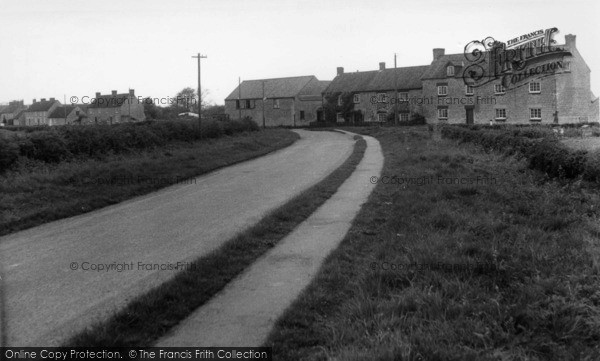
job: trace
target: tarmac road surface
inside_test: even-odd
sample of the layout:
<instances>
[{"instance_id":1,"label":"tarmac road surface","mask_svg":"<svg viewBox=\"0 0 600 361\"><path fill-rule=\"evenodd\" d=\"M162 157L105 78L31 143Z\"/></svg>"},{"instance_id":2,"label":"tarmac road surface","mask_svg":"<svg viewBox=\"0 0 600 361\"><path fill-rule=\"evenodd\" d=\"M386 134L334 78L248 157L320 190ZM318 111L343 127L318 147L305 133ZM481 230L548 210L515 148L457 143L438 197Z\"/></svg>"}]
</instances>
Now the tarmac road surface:
<instances>
[{"instance_id":1,"label":"tarmac road surface","mask_svg":"<svg viewBox=\"0 0 600 361\"><path fill-rule=\"evenodd\" d=\"M297 131L302 138L291 146L260 158L222 169L197 178L195 182L176 185L151 194L82 215L53 222L0 238L0 259L6 314L7 346L55 346L92 323L104 319L136 297L174 276L177 271L164 269L170 267L185 267L185 263L193 260L214 250L241 231L258 222L264 215L325 177L346 160L351 153L354 142L350 135L333 132Z\"/></svg>"}]
</instances>

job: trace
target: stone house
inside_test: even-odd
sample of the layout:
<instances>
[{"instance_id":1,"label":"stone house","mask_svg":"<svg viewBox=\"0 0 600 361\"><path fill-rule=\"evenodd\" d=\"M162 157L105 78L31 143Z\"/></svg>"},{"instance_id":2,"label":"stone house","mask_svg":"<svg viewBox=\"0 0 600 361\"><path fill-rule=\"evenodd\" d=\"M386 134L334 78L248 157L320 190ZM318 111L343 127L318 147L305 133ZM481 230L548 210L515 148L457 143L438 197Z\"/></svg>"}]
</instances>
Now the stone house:
<instances>
[{"instance_id":1,"label":"stone house","mask_svg":"<svg viewBox=\"0 0 600 361\"><path fill-rule=\"evenodd\" d=\"M34 99L32 104L24 112L25 121L26 125L48 125L48 117L61 103L54 98L50 98L49 100L42 98L39 102Z\"/></svg>"},{"instance_id":2,"label":"stone house","mask_svg":"<svg viewBox=\"0 0 600 361\"><path fill-rule=\"evenodd\" d=\"M126 122L131 122L144 121L145 117L143 105L141 101L135 95L134 89L130 89L128 93L124 93L118 94L115 89L108 95L103 95L99 92L95 93L95 98L90 99L87 109L87 122L95 124L112 124Z\"/></svg>"},{"instance_id":3,"label":"stone house","mask_svg":"<svg viewBox=\"0 0 600 361\"><path fill-rule=\"evenodd\" d=\"M565 45L553 45L557 51L550 53L542 53L544 49L536 48L529 51L531 56L521 70L512 69L499 74L494 72L488 67L484 68L483 78L469 87L469 79L465 72L471 64L462 53L446 55L444 49L433 49L433 62L422 77L424 102L423 107L424 115L429 123L460 123L475 124L504 123L572 123L592 121L598 121L597 114L598 103L590 88L590 70L576 48L575 35L565 35ZM492 50L485 53L487 64L494 64L495 59L491 58ZM536 57L536 51L541 55Z\"/></svg>"},{"instance_id":4,"label":"stone house","mask_svg":"<svg viewBox=\"0 0 600 361\"><path fill-rule=\"evenodd\" d=\"M85 115L85 113L80 107L71 105L62 105L57 107L48 117L48 126L57 125L76 124L82 120Z\"/></svg>"},{"instance_id":5,"label":"stone house","mask_svg":"<svg viewBox=\"0 0 600 361\"><path fill-rule=\"evenodd\" d=\"M231 120L249 116L258 124L267 126L305 126L322 116L322 92L329 85L329 81L320 81L314 76L300 76L296 77L251 80L243 81L225 100L225 113Z\"/></svg>"},{"instance_id":6,"label":"stone house","mask_svg":"<svg viewBox=\"0 0 600 361\"><path fill-rule=\"evenodd\" d=\"M23 110L27 108L24 104L24 100L16 100L9 102L8 106L0 110L0 124L9 125L16 125L14 121L17 115Z\"/></svg>"},{"instance_id":7,"label":"stone house","mask_svg":"<svg viewBox=\"0 0 600 361\"><path fill-rule=\"evenodd\" d=\"M327 119L328 121L347 122L383 122L394 119L397 113L398 121L408 121L422 115L421 102L409 100L421 98L422 92L422 84L420 78L429 66L418 66L394 68L386 68L385 63L381 62L378 70L372 71L345 73L343 67L337 67L337 75L324 92L323 96L327 104L335 110L335 119Z\"/></svg>"}]
</instances>

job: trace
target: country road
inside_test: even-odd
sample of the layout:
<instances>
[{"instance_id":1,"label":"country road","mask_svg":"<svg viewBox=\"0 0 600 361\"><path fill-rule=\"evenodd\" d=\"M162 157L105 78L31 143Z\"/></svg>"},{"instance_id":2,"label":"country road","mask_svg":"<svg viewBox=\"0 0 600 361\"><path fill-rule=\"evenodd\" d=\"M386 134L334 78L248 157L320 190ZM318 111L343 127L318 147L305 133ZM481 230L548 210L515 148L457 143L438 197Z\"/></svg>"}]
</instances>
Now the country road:
<instances>
[{"instance_id":1,"label":"country road","mask_svg":"<svg viewBox=\"0 0 600 361\"><path fill-rule=\"evenodd\" d=\"M3 272L2 285L6 302L8 346L55 346L92 322L103 319L126 304L128 300L147 291L175 275L175 270L148 270L149 264L164 265L187 262L213 251L240 231L257 222L269 211L279 206L328 175L350 155L354 141L349 135L333 132L298 131L302 138L289 147L263 157L219 170L197 178L195 183L176 185L148 195L82 215L50 223L0 238L0 260ZM96 266L114 269L100 271L90 270Z\"/></svg>"}]
</instances>

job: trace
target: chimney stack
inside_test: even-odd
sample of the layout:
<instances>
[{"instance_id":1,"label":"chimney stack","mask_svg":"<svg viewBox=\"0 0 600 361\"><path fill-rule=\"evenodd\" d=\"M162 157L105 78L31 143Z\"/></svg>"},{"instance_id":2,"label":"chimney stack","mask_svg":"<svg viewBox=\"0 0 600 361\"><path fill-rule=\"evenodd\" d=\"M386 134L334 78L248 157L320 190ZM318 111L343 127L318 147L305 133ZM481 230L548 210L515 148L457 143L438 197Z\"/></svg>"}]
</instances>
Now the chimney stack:
<instances>
[{"instance_id":1,"label":"chimney stack","mask_svg":"<svg viewBox=\"0 0 600 361\"><path fill-rule=\"evenodd\" d=\"M51 102L54 102L55 100L54 96L53 98L52 96L50 99Z\"/></svg>"},{"instance_id":2,"label":"chimney stack","mask_svg":"<svg viewBox=\"0 0 600 361\"><path fill-rule=\"evenodd\" d=\"M337 67L337 74L338 76L343 74L344 72L344 68L342 67Z\"/></svg>"},{"instance_id":3,"label":"chimney stack","mask_svg":"<svg viewBox=\"0 0 600 361\"><path fill-rule=\"evenodd\" d=\"M42 98L41 101L41 102L45 102L46 100L46 98Z\"/></svg>"},{"instance_id":4,"label":"chimney stack","mask_svg":"<svg viewBox=\"0 0 600 361\"><path fill-rule=\"evenodd\" d=\"M117 91L116 90L112 90L111 92L112 96L116 96L117 95Z\"/></svg>"},{"instance_id":5,"label":"chimney stack","mask_svg":"<svg viewBox=\"0 0 600 361\"><path fill-rule=\"evenodd\" d=\"M576 35L568 34L569 35L565 35L565 42L568 48L576 48Z\"/></svg>"},{"instance_id":6,"label":"chimney stack","mask_svg":"<svg viewBox=\"0 0 600 361\"><path fill-rule=\"evenodd\" d=\"M379 70L385 70L385 62L380 62L379 65Z\"/></svg>"},{"instance_id":7,"label":"chimney stack","mask_svg":"<svg viewBox=\"0 0 600 361\"><path fill-rule=\"evenodd\" d=\"M434 48L433 51L433 57L434 61L439 59L440 58L445 55L445 49L443 48Z\"/></svg>"},{"instance_id":8,"label":"chimney stack","mask_svg":"<svg viewBox=\"0 0 600 361\"><path fill-rule=\"evenodd\" d=\"M134 89L129 89L129 94L131 97L135 97L135 94Z\"/></svg>"},{"instance_id":9,"label":"chimney stack","mask_svg":"<svg viewBox=\"0 0 600 361\"><path fill-rule=\"evenodd\" d=\"M35 99L34 98L32 103L34 104L37 103L37 100Z\"/></svg>"},{"instance_id":10,"label":"chimney stack","mask_svg":"<svg viewBox=\"0 0 600 361\"><path fill-rule=\"evenodd\" d=\"M95 94L95 98L97 99L101 97L101 93L100 92L96 92Z\"/></svg>"}]
</instances>

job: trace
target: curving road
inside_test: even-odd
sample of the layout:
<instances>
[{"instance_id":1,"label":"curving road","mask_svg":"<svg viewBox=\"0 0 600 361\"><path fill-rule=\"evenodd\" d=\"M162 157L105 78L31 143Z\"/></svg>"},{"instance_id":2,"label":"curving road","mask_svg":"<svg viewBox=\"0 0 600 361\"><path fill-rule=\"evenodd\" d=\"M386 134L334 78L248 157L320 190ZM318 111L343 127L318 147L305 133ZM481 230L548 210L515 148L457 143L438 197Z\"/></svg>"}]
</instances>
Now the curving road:
<instances>
[{"instance_id":1,"label":"curving road","mask_svg":"<svg viewBox=\"0 0 600 361\"><path fill-rule=\"evenodd\" d=\"M195 183L176 185L154 193L86 214L54 222L0 238L0 260L3 272L2 286L7 307L5 324L8 336L8 346L50 346L57 345L92 322L103 319L125 305L127 301L172 277L177 272L172 270L148 270L149 265L165 265L191 261L214 250L241 231L259 221L264 215L325 177L341 164L350 154L354 143L351 136L335 132L298 131L302 138L291 146L266 156L223 169L197 178ZM100 271L90 270L96 266L113 269Z\"/></svg>"}]
</instances>

